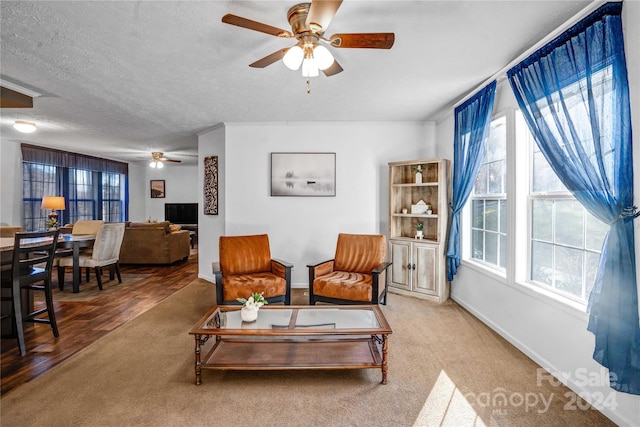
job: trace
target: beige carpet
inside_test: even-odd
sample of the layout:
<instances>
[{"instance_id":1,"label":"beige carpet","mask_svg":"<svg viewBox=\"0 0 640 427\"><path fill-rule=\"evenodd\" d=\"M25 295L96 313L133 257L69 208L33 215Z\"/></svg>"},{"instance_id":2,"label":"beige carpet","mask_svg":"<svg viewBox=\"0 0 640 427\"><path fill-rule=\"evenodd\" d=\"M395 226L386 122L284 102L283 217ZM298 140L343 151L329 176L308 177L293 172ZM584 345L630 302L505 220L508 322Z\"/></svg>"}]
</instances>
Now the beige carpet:
<instances>
[{"instance_id":1,"label":"beige carpet","mask_svg":"<svg viewBox=\"0 0 640 427\"><path fill-rule=\"evenodd\" d=\"M92 270L89 283L83 280L80 284L80 292L73 293L73 286L68 277L63 292L58 289L57 279L54 279L53 288L53 301L79 301L86 302L91 301L99 297L113 293L130 286L150 276L149 274L121 274L122 283L118 283L117 276L114 280L110 280L107 272L102 279L103 290L99 289L94 273ZM34 298L38 301L44 301L44 296L42 292L34 292Z\"/></svg>"},{"instance_id":2,"label":"beige carpet","mask_svg":"<svg viewBox=\"0 0 640 427\"><path fill-rule=\"evenodd\" d=\"M380 385L380 370L238 372L204 371L202 385L194 385L194 340L187 332L215 301L212 285L198 280L31 382L21 386L1 399L1 425L6 426L403 426L482 426L563 426L570 425L591 426L613 425L595 410L565 410L567 387L536 386L537 365L453 302L438 305L405 296L389 295L389 305L382 308L394 331L390 338L389 383ZM518 399L535 395L551 402L548 407L540 401L534 406L527 406ZM492 400L503 392L511 403L502 407Z\"/></svg>"}]
</instances>

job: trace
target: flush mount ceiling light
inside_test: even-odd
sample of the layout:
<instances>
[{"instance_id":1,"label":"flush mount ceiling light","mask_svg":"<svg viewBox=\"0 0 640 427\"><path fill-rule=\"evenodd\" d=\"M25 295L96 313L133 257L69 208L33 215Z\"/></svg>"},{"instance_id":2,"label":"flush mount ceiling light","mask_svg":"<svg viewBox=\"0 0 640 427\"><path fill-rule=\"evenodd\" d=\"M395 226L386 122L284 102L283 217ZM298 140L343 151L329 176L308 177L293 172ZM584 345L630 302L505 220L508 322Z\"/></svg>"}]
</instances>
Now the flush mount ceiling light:
<instances>
[{"instance_id":1,"label":"flush mount ceiling light","mask_svg":"<svg viewBox=\"0 0 640 427\"><path fill-rule=\"evenodd\" d=\"M22 133L31 133L35 131L36 129L36 124L32 122L18 120L14 123L13 127L18 131Z\"/></svg>"},{"instance_id":2,"label":"flush mount ceiling light","mask_svg":"<svg viewBox=\"0 0 640 427\"><path fill-rule=\"evenodd\" d=\"M222 22L282 38L297 39L297 44L290 48L283 48L251 64L250 67L263 68L272 64L281 59L287 67L293 70L297 70L302 66L302 74L307 80L307 93L310 93L309 78L317 76L321 70L327 77L340 73L343 69L333 57L329 50L318 43L322 42L333 48L360 48L389 49L393 46L395 38L394 33L354 33L334 34L328 38L324 36L325 31L341 4L343 0L313 0L309 3L297 4L289 9L287 16L292 31L285 30L239 16L228 14L222 18Z\"/></svg>"}]
</instances>

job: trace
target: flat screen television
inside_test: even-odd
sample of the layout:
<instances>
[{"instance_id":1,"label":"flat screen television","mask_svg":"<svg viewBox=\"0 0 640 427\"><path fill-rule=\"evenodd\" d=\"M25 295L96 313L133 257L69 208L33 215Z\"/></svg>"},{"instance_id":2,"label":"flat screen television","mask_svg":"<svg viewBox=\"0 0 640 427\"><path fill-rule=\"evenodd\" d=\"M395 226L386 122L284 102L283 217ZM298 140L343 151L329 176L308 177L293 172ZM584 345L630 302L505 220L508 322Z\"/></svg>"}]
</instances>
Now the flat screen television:
<instances>
[{"instance_id":1,"label":"flat screen television","mask_svg":"<svg viewBox=\"0 0 640 427\"><path fill-rule=\"evenodd\" d=\"M165 221L169 221L174 224L198 224L198 203L165 203Z\"/></svg>"}]
</instances>

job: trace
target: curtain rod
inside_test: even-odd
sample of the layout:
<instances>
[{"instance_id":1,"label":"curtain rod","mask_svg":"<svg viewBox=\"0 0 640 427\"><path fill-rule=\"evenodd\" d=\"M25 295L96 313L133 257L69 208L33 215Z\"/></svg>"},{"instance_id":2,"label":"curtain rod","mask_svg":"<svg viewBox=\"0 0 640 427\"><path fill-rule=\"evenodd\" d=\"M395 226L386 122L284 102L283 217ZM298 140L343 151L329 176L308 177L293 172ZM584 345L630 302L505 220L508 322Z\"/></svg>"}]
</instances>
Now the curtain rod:
<instances>
[{"instance_id":1,"label":"curtain rod","mask_svg":"<svg viewBox=\"0 0 640 427\"><path fill-rule=\"evenodd\" d=\"M575 15L535 44L505 66L500 69L462 98L453 104L452 109L456 108L492 81L495 80L499 83L506 78L506 72L513 67L525 59L533 53L551 41L594 11L609 1L606 0L595 0Z\"/></svg>"}]
</instances>

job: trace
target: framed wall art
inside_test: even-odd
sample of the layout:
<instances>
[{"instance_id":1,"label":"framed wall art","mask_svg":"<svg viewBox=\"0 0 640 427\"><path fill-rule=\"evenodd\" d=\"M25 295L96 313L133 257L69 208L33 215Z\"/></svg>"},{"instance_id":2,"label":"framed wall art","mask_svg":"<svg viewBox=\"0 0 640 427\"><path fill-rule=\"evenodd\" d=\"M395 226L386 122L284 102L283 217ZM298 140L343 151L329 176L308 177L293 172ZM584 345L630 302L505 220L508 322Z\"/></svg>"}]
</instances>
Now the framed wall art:
<instances>
[{"instance_id":1,"label":"framed wall art","mask_svg":"<svg viewBox=\"0 0 640 427\"><path fill-rule=\"evenodd\" d=\"M218 156L209 156L204 158L204 215L218 215Z\"/></svg>"},{"instance_id":2,"label":"framed wall art","mask_svg":"<svg viewBox=\"0 0 640 427\"><path fill-rule=\"evenodd\" d=\"M150 192L151 198L165 198L166 194L165 193L165 180L151 180L150 183Z\"/></svg>"},{"instance_id":3,"label":"framed wall art","mask_svg":"<svg viewBox=\"0 0 640 427\"><path fill-rule=\"evenodd\" d=\"M336 196L336 153L284 153L273 152L271 156L271 196L301 196L332 197Z\"/></svg>"}]
</instances>

